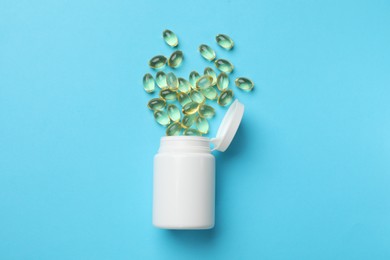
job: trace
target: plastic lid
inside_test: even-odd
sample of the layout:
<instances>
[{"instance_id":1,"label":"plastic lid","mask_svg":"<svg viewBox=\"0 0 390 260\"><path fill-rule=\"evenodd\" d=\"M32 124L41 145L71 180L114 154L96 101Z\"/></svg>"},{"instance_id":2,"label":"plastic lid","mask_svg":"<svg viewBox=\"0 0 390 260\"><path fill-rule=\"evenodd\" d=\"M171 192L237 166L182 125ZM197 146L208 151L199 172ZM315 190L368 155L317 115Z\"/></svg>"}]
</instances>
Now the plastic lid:
<instances>
[{"instance_id":1,"label":"plastic lid","mask_svg":"<svg viewBox=\"0 0 390 260\"><path fill-rule=\"evenodd\" d=\"M243 116L244 110L244 105L242 104L236 99L230 107L226 113L217 132L216 137L210 140L214 146L213 150L217 150L223 152L228 148L234 137L238 129Z\"/></svg>"}]
</instances>

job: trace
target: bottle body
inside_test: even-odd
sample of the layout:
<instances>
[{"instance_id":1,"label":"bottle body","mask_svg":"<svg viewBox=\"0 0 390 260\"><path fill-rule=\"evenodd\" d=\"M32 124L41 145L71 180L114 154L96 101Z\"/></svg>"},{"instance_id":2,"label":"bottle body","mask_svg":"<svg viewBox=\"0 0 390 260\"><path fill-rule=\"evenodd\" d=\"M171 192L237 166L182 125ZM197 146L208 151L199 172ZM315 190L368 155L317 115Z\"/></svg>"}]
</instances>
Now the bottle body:
<instances>
[{"instance_id":1,"label":"bottle body","mask_svg":"<svg viewBox=\"0 0 390 260\"><path fill-rule=\"evenodd\" d=\"M168 229L209 229L214 226L215 196L215 157L210 153L209 143L209 139L203 137L181 136L173 137L162 137L161 142L160 149L154 160L154 183L153 206L153 223L156 227Z\"/></svg>"}]
</instances>

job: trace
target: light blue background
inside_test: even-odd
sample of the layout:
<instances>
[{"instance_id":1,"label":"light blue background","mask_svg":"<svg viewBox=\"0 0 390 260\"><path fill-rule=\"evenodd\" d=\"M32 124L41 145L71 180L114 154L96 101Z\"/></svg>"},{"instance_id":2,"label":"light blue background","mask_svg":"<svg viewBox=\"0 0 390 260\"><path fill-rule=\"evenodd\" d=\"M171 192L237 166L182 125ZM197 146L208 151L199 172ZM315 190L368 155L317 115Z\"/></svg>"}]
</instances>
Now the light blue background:
<instances>
[{"instance_id":1,"label":"light blue background","mask_svg":"<svg viewBox=\"0 0 390 260\"><path fill-rule=\"evenodd\" d=\"M238 1L95 1L28 1L0 0L0 259L390 259L390 1ZM209 231L168 231L155 229L151 224L152 206L152 162L164 129L154 123L151 113L145 106L149 97L142 89L141 78L148 71L147 60L155 54L169 54L172 50L162 42L161 31L168 27L178 34L186 59L178 74L186 75L193 69L200 71L209 64L196 53L199 43L208 43L223 57L230 59L237 67L233 76L245 75L255 80L256 88L253 93L244 93L231 86L247 108L242 125L230 149L225 154L217 154L217 183L216 228ZM214 37L220 32L230 34L237 44L233 52L225 52L215 44ZM221 108L212 125L211 135L215 133L224 112Z\"/></svg>"}]
</instances>

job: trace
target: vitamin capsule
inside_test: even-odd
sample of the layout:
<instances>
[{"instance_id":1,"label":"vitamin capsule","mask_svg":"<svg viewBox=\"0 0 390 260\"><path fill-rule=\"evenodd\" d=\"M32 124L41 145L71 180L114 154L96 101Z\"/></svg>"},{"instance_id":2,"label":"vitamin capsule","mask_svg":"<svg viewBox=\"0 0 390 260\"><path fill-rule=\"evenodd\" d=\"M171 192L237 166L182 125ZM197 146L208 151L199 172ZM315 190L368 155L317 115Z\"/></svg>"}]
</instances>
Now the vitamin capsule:
<instances>
[{"instance_id":1,"label":"vitamin capsule","mask_svg":"<svg viewBox=\"0 0 390 260\"><path fill-rule=\"evenodd\" d=\"M254 87L254 83L249 79L244 77L240 77L235 79L235 85L239 88L245 91L251 91Z\"/></svg>"},{"instance_id":2,"label":"vitamin capsule","mask_svg":"<svg viewBox=\"0 0 390 260\"><path fill-rule=\"evenodd\" d=\"M177 93L177 99L182 106L184 106L188 103L192 101L190 97L185 93Z\"/></svg>"},{"instance_id":3,"label":"vitamin capsule","mask_svg":"<svg viewBox=\"0 0 390 260\"><path fill-rule=\"evenodd\" d=\"M170 119L167 113L168 112L162 111L157 110L157 111L154 112L154 117L157 123L159 123L161 125L165 126L170 124Z\"/></svg>"},{"instance_id":4,"label":"vitamin capsule","mask_svg":"<svg viewBox=\"0 0 390 260\"><path fill-rule=\"evenodd\" d=\"M209 87L212 86L213 80L213 78L209 75L203 75L205 76L201 76L196 82L196 88L199 89L204 89Z\"/></svg>"},{"instance_id":5,"label":"vitamin capsule","mask_svg":"<svg viewBox=\"0 0 390 260\"><path fill-rule=\"evenodd\" d=\"M156 73L156 82L159 87L159 88L164 89L165 89L169 86L167 86L166 74L162 71L160 71Z\"/></svg>"},{"instance_id":6,"label":"vitamin capsule","mask_svg":"<svg viewBox=\"0 0 390 260\"><path fill-rule=\"evenodd\" d=\"M162 99L167 100L176 100L176 92L169 89L164 89L160 91L160 94L159 94Z\"/></svg>"},{"instance_id":7,"label":"vitamin capsule","mask_svg":"<svg viewBox=\"0 0 390 260\"><path fill-rule=\"evenodd\" d=\"M160 98L155 98L151 99L148 103L148 108L152 110L161 110L165 107L166 103L166 101L164 99Z\"/></svg>"},{"instance_id":8,"label":"vitamin capsule","mask_svg":"<svg viewBox=\"0 0 390 260\"><path fill-rule=\"evenodd\" d=\"M180 111L177 107L177 106L173 104L169 104L171 105L168 105L167 110L168 113L167 113L169 117L173 122L177 122L180 121L181 115Z\"/></svg>"},{"instance_id":9,"label":"vitamin capsule","mask_svg":"<svg viewBox=\"0 0 390 260\"><path fill-rule=\"evenodd\" d=\"M225 59L217 59L214 63L217 68L218 69L226 73L231 73L233 71L234 67L232 63Z\"/></svg>"},{"instance_id":10,"label":"vitamin capsule","mask_svg":"<svg viewBox=\"0 0 390 260\"><path fill-rule=\"evenodd\" d=\"M174 52L173 52L169 58L168 61L168 65L173 68L176 68L180 66L183 60L184 56L182 51L178 50Z\"/></svg>"},{"instance_id":11,"label":"vitamin capsule","mask_svg":"<svg viewBox=\"0 0 390 260\"><path fill-rule=\"evenodd\" d=\"M177 46L179 42L178 43L178 38L175 33L169 30L164 30L163 33L163 38L164 40L168 45L172 47L176 47Z\"/></svg>"},{"instance_id":12,"label":"vitamin capsule","mask_svg":"<svg viewBox=\"0 0 390 260\"><path fill-rule=\"evenodd\" d=\"M201 132L197 130L192 128L189 128L185 130L184 133L185 136L202 136L202 133Z\"/></svg>"},{"instance_id":13,"label":"vitamin capsule","mask_svg":"<svg viewBox=\"0 0 390 260\"><path fill-rule=\"evenodd\" d=\"M190 98L193 99L191 100L199 104L203 103L205 100L205 99L204 95L200 92L195 90L192 90L190 94Z\"/></svg>"},{"instance_id":14,"label":"vitamin capsule","mask_svg":"<svg viewBox=\"0 0 390 260\"><path fill-rule=\"evenodd\" d=\"M208 75L212 77L212 86L216 85L217 81L217 75L215 71L211 68L210 67L206 67L204 71L204 75Z\"/></svg>"},{"instance_id":15,"label":"vitamin capsule","mask_svg":"<svg viewBox=\"0 0 390 260\"><path fill-rule=\"evenodd\" d=\"M143 86L145 91L149 93L151 93L155 91L155 82L152 75L149 73L148 73L144 75L143 80Z\"/></svg>"},{"instance_id":16,"label":"vitamin capsule","mask_svg":"<svg viewBox=\"0 0 390 260\"><path fill-rule=\"evenodd\" d=\"M233 95L233 91L229 89L225 89L227 90L223 90L220 95L217 102L218 102L219 105L224 106L230 105L232 103L234 94Z\"/></svg>"},{"instance_id":17,"label":"vitamin capsule","mask_svg":"<svg viewBox=\"0 0 390 260\"><path fill-rule=\"evenodd\" d=\"M164 67L167 62L167 58L165 56L161 55L158 55L149 60L149 66L154 69L159 69Z\"/></svg>"},{"instance_id":18,"label":"vitamin capsule","mask_svg":"<svg viewBox=\"0 0 390 260\"><path fill-rule=\"evenodd\" d=\"M218 94L215 88L211 86L212 87L210 87L203 89L200 90L203 95L208 99L210 100L214 100L217 99L218 95Z\"/></svg>"},{"instance_id":19,"label":"vitamin capsule","mask_svg":"<svg viewBox=\"0 0 390 260\"><path fill-rule=\"evenodd\" d=\"M221 91L227 88L228 88L229 83L229 79L228 75L224 72L222 72L218 75L217 80L217 88Z\"/></svg>"},{"instance_id":20,"label":"vitamin capsule","mask_svg":"<svg viewBox=\"0 0 390 260\"><path fill-rule=\"evenodd\" d=\"M203 117L204 118L211 118L215 116L215 109L212 107L208 105L204 104L200 105L200 106L198 110L199 116Z\"/></svg>"},{"instance_id":21,"label":"vitamin capsule","mask_svg":"<svg viewBox=\"0 0 390 260\"><path fill-rule=\"evenodd\" d=\"M216 37L216 41L218 45L225 49L229 50L233 48L234 44L233 40L227 35L223 34L218 34Z\"/></svg>"},{"instance_id":22,"label":"vitamin capsule","mask_svg":"<svg viewBox=\"0 0 390 260\"><path fill-rule=\"evenodd\" d=\"M189 76L189 81L191 85L192 89L196 89L196 82L200 77L199 73L195 71L192 71Z\"/></svg>"},{"instance_id":23,"label":"vitamin capsule","mask_svg":"<svg viewBox=\"0 0 390 260\"><path fill-rule=\"evenodd\" d=\"M207 45L203 44L199 46L198 49L201 55L201 56L207 60L211 61L215 59L216 58L216 54L214 50L209 46Z\"/></svg>"},{"instance_id":24,"label":"vitamin capsule","mask_svg":"<svg viewBox=\"0 0 390 260\"><path fill-rule=\"evenodd\" d=\"M168 126L166 130L166 135L169 136L175 136L180 135L181 130L183 129L180 123L181 122L174 122Z\"/></svg>"},{"instance_id":25,"label":"vitamin capsule","mask_svg":"<svg viewBox=\"0 0 390 260\"><path fill-rule=\"evenodd\" d=\"M178 90L179 83L177 78L174 73L170 72L166 75L167 79L167 84L170 90L174 91Z\"/></svg>"},{"instance_id":26,"label":"vitamin capsule","mask_svg":"<svg viewBox=\"0 0 390 260\"><path fill-rule=\"evenodd\" d=\"M197 117L196 113L194 114L188 115L184 115L184 116L182 120L182 125L184 128L188 128L192 126L195 122L195 120Z\"/></svg>"},{"instance_id":27,"label":"vitamin capsule","mask_svg":"<svg viewBox=\"0 0 390 260\"><path fill-rule=\"evenodd\" d=\"M192 102L187 103L184 107L183 105L182 111L184 115L190 115L196 113L198 109L199 105L198 103L192 101Z\"/></svg>"},{"instance_id":28,"label":"vitamin capsule","mask_svg":"<svg viewBox=\"0 0 390 260\"><path fill-rule=\"evenodd\" d=\"M191 89L191 85L190 82L183 78L179 77L178 79L179 85L178 90L183 93L189 93Z\"/></svg>"},{"instance_id":29,"label":"vitamin capsule","mask_svg":"<svg viewBox=\"0 0 390 260\"><path fill-rule=\"evenodd\" d=\"M203 134L207 134L209 130L209 124L207 120L208 119L206 119L202 117L197 117L196 120L196 126L200 133L201 132Z\"/></svg>"}]
</instances>

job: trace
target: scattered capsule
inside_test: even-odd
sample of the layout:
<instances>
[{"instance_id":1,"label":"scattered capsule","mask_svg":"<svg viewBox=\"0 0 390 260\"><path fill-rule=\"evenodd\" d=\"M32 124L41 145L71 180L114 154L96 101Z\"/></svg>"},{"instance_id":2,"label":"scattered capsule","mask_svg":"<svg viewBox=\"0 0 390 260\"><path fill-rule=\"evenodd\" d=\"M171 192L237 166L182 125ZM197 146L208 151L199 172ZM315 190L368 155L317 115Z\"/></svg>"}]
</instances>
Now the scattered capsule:
<instances>
[{"instance_id":1,"label":"scattered capsule","mask_svg":"<svg viewBox=\"0 0 390 260\"><path fill-rule=\"evenodd\" d=\"M234 67L232 63L225 59L217 59L214 63L217 68L218 69L223 72L227 73L231 73L233 71Z\"/></svg>"},{"instance_id":2,"label":"scattered capsule","mask_svg":"<svg viewBox=\"0 0 390 260\"><path fill-rule=\"evenodd\" d=\"M178 38L175 33L168 29L163 31L163 38L164 40L168 45L172 47L175 47L179 44L178 39Z\"/></svg>"},{"instance_id":3,"label":"scattered capsule","mask_svg":"<svg viewBox=\"0 0 390 260\"><path fill-rule=\"evenodd\" d=\"M202 133L201 132L197 130L192 128L189 128L185 130L184 133L185 136L202 136Z\"/></svg>"},{"instance_id":4,"label":"scattered capsule","mask_svg":"<svg viewBox=\"0 0 390 260\"><path fill-rule=\"evenodd\" d=\"M203 89L200 90L203 95L208 99L210 100L214 100L217 99L218 95L218 93L215 88L211 86L212 87L210 87Z\"/></svg>"},{"instance_id":5,"label":"scattered capsule","mask_svg":"<svg viewBox=\"0 0 390 260\"><path fill-rule=\"evenodd\" d=\"M208 119L206 119L202 117L197 117L196 120L196 126L200 133L201 132L203 134L207 134L209 130L209 124L207 120Z\"/></svg>"},{"instance_id":6,"label":"scattered capsule","mask_svg":"<svg viewBox=\"0 0 390 260\"><path fill-rule=\"evenodd\" d=\"M211 68L210 67L206 67L204 71L204 75L208 75L212 77L212 86L214 86L217 82L217 75L215 71Z\"/></svg>"},{"instance_id":7,"label":"scattered capsule","mask_svg":"<svg viewBox=\"0 0 390 260\"><path fill-rule=\"evenodd\" d=\"M222 72L218 75L217 80L217 88L221 91L227 88L228 88L229 83L229 79L228 75L224 72Z\"/></svg>"},{"instance_id":8,"label":"scattered capsule","mask_svg":"<svg viewBox=\"0 0 390 260\"><path fill-rule=\"evenodd\" d=\"M162 90L161 90L159 95L161 95L159 96L165 100L176 100L176 92L169 89L164 89Z\"/></svg>"},{"instance_id":9,"label":"scattered capsule","mask_svg":"<svg viewBox=\"0 0 390 260\"><path fill-rule=\"evenodd\" d=\"M176 68L180 66L184 58L183 52L179 50L178 50L174 52L173 52L169 58L168 61L168 65L173 68Z\"/></svg>"},{"instance_id":10,"label":"scattered capsule","mask_svg":"<svg viewBox=\"0 0 390 260\"><path fill-rule=\"evenodd\" d=\"M179 83L177 78L174 73L170 72L166 75L167 80L167 84L170 90L174 91L178 90Z\"/></svg>"},{"instance_id":11,"label":"scattered capsule","mask_svg":"<svg viewBox=\"0 0 390 260\"><path fill-rule=\"evenodd\" d=\"M215 116L215 109L212 107L208 105L204 104L200 105L200 106L198 110L199 116L203 117L204 118L211 118Z\"/></svg>"},{"instance_id":12,"label":"scattered capsule","mask_svg":"<svg viewBox=\"0 0 390 260\"><path fill-rule=\"evenodd\" d=\"M168 112L157 110L154 113L154 117L157 123L159 123L161 125L165 126L170 124L170 119L167 113Z\"/></svg>"},{"instance_id":13,"label":"scattered capsule","mask_svg":"<svg viewBox=\"0 0 390 260\"><path fill-rule=\"evenodd\" d=\"M191 89L191 85L190 82L183 78L179 77L178 79L179 85L178 90L183 93L189 93Z\"/></svg>"},{"instance_id":14,"label":"scattered capsule","mask_svg":"<svg viewBox=\"0 0 390 260\"><path fill-rule=\"evenodd\" d=\"M202 44L198 47L199 53L200 51L201 56L207 60L211 61L215 59L216 58L216 54L214 50L209 46L204 44Z\"/></svg>"},{"instance_id":15,"label":"scattered capsule","mask_svg":"<svg viewBox=\"0 0 390 260\"><path fill-rule=\"evenodd\" d=\"M234 97L233 91L229 89L225 89L227 90L223 90L220 95L217 102L218 102L219 105L223 106L227 106L231 104L233 100L233 95Z\"/></svg>"},{"instance_id":16,"label":"scattered capsule","mask_svg":"<svg viewBox=\"0 0 390 260\"><path fill-rule=\"evenodd\" d=\"M164 67L167 62L167 58L165 56L161 55L158 55L149 60L149 66L154 69L159 69Z\"/></svg>"},{"instance_id":17,"label":"scattered capsule","mask_svg":"<svg viewBox=\"0 0 390 260\"><path fill-rule=\"evenodd\" d=\"M166 135L169 136L175 136L180 135L181 130L183 129L180 123L181 122L174 122L168 126L166 130Z\"/></svg>"},{"instance_id":18,"label":"scattered capsule","mask_svg":"<svg viewBox=\"0 0 390 260\"><path fill-rule=\"evenodd\" d=\"M196 113L194 114L188 115L184 115L183 119L182 120L182 125L184 128L188 128L192 126L195 122L196 116L197 118Z\"/></svg>"},{"instance_id":19,"label":"scattered capsule","mask_svg":"<svg viewBox=\"0 0 390 260\"><path fill-rule=\"evenodd\" d=\"M186 105L187 103L192 102L191 98L185 93L177 93L177 99L182 106Z\"/></svg>"},{"instance_id":20,"label":"scattered capsule","mask_svg":"<svg viewBox=\"0 0 390 260\"><path fill-rule=\"evenodd\" d=\"M143 80L143 85L144 89L147 93L151 93L155 91L155 82L152 75L149 73L148 73L144 75Z\"/></svg>"},{"instance_id":21,"label":"scattered capsule","mask_svg":"<svg viewBox=\"0 0 390 260\"><path fill-rule=\"evenodd\" d=\"M235 85L239 88L245 91L251 91L254 87L254 83L249 79L244 77L240 77L235 79Z\"/></svg>"},{"instance_id":22,"label":"scattered capsule","mask_svg":"<svg viewBox=\"0 0 390 260\"><path fill-rule=\"evenodd\" d=\"M166 103L166 101L162 98L155 98L151 99L148 103L148 108L152 110L161 110L165 107Z\"/></svg>"},{"instance_id":23,"label":"scattered capsule","mask_svg":"<svg viewBox=\"0 0 390 260\"><path fill-rule=\"evenodd\" d=\"M204 89L209 87L212 86L213 80L212 76L208 75L203 75L205 76L201 76L196 82L196 88L199 89Z\"/></svg>"},{"instance_id":24,"label":"scattered capsule","mask_svg":"<svg viewBox=\"0 0 390 260\"><path fill-rule=\"evenodd\" d=\"M167 110L168 113L167 113L169 117L173 122L177 122L180 121L181 115L180 111L177 107L177 106L173 104L169 104L171 105L168 105Z\"/></svg>"},{"instance_id":25,"label":"scattered capsule","mask_svg":"<svg viewBox=\"0 0 390 260\"><path fill-rule=\"evenodd\" d=\"M167 84L166 74L162 71L158 71L156 74L156 82L159 88L164 89L168 87Z\"/></svg>"},{"instance_id":26,"label":"scattered capsule","mask_svg":"<svg viewBox=\"0 0 390 260\"><path fill-rule=\"evenodd\" d=\"M225 49L229 50L233 48L234 44L233 40L227 35L223 34L218 34L216 37L216 41L218 45Z\"/></svg>"},{"instance_id":27,"label":"scattered capsule","mask_svg":"<svg viewBox=\"0 0 390 260\"><path fill-rule=\"evenodd\" d=\"M196 82L200 77L199 73L195 71L192 71L189 76L189 81L191 85L192 89L196 89Z\"/></svg>"},{"instance_id":28,"label":"scattered capsule","mask_svg":"<svg viewBox=\"0 0 390 260\"><path fill-rule=\"evenodd\" d=\"M184 115L190 115L196 113L198 109L199 105L198 103L192 101L192 102L187 103L184 107L183 105L182 111Z\"/></svg>"},{"instance_id":29,"label":"scattered capsule","mask_svg":"<svg viewBox=\"0 0 390 260\"><path fill-rule=\"evenodd\" d=\"M205 97L204 96L201 92L194 90L192 90L190 94L190 98L195 102L199 104L203 103L205 101Z\"/></svg>"}]
</instances>

